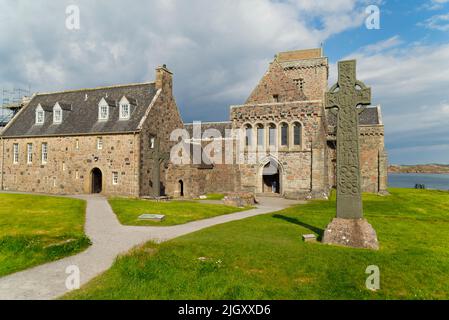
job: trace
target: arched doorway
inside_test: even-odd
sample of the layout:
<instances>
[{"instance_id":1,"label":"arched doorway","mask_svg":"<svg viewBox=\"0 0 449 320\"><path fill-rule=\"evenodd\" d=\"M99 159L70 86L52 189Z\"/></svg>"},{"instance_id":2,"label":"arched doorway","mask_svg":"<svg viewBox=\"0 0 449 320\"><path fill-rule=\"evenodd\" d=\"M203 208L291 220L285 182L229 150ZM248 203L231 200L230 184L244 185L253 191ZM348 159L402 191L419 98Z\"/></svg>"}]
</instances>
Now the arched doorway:
<instances>
[{"instance_id":1,"label":"arched doorway","mask_svg":"<svg viewBox=\"0 0 449 320\"><path fill-rule=\"evenodd\" d=\"M183 180L179 180L179 193L180 197L184 197L184 184Z\"/></svg>"},{"instance_id":2,"label":"arched doorway","mask_svg":"<svg viewBox=\"0 0 449 320\"><path fill-rule=\"evenodd\" d=\"M272 159L263 167L262 176L262 193L278 194L282 193L281 192L281 181L280 177L281 177L279 165L277 162Z\"/></svg>"},{"instance_id":3,"label":"arched doorway","mask_svg":"<svg viewBox=\"0 0 449 320\"><path fill-rule=\"evenodd\" d=\"M94 168L91 173L91 191L92 193L97 194L102 192L102 173L100 169L96 168Z\"/></svg>"}]
</instances>

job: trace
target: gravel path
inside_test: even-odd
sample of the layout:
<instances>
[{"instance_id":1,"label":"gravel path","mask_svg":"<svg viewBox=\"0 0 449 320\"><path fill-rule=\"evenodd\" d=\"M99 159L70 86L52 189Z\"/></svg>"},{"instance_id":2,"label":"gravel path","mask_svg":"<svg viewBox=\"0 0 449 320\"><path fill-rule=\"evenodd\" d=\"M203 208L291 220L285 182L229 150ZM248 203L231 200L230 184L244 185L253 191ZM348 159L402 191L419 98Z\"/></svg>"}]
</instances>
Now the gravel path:
<instances>
[{"instance_id":1,"label":"gravel path","mask_svg":"<svg viewBox=\"0 0 449 320\"><path fill-rule=\"evenodd\" d=\"M134 247L149 241L162 242L212 226L228 222L277 211L300 202L276 198L259 198L260 203L256 209L193 222L178 226L162 227L137 227L121 225L104 197L91 195L93 196L73 196L87 201L87 206L85 232L92 242L92 246L80 254L42 265L20 272L0 278L0 300L45 300L54 299L68 292L65 283L68 276L65 269L70 266L77 266L80 271L81 286L111 267L116 257L121 253L125 253Z\"/></svg>"}]
</instances>

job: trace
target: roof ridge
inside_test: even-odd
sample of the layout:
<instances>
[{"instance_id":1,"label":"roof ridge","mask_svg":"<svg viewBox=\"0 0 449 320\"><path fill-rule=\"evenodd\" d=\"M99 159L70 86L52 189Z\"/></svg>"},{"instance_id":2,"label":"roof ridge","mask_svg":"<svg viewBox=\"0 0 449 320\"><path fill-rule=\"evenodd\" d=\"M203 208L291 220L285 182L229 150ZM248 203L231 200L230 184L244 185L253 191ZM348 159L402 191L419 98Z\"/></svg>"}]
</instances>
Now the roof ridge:
<instances>
[{"instance_id":1,"label":"roof ridge","mask_svg":"<svg viewBox=\"0 0 449 320\"><path fill-rule=\"evenodd\" d=\"M90 88L76 89L70 90L66 90L50 92L37 93L34 95L38 96L51 95L55 94L70 93L78 92L93 91L105 89L121 88L125 87L136 86L154 84L156 82L152 81L148 82L134 83L117 85L105 86Z\"/></svg>"}]
</instances>

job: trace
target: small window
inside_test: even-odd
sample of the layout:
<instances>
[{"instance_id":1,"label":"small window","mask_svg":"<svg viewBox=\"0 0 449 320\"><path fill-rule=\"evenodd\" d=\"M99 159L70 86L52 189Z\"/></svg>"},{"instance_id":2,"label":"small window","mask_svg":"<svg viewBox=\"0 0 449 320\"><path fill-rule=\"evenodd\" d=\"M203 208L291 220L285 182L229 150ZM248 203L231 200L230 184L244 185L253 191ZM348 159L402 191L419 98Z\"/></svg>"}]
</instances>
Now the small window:
<instances>
[{"instance_id":1,"label":"small window","mask_svg":"<svg viewBox=\"0 0 449 320\"><path fill-rule=\"evenodd\" d=\"M37 125L41 125L44 124L45 118L45 113L41 105L38 105L37 109L36 110L36 117L35 122Z\"/></svg>"},{"instance_id":2,"label":"small window","mask_svg":"<svg viewBox=\"0 0 449 320\"><path fill-rule=\"evenodd\" d=\"M29 143L28 145L27 143L27 162L28 164L32 164L33 160L33 144Z\"/></svg>"},{"instance_id":3,"label":"small window","mask_svg":"<svg viewBox=\"0 0 449 320\"><path fill-rule=\"evenodd\" d=\"M300 123L295 123L294 128L294 144L295 146L299 146L301 145L302 127Z\"/></svg>"},{"instance_id":4,"label":"small window","mask_svg":"<svg viewBox=\"0 0 449 320\"><path fill-rule=\"evenodd\" d=\"M62 171L66 171L66 165L64 161L62 164Z\"/></svg>"},{"instance_id":5,"label":"small window","mask_svg":"<svg viewBox=\"0 0 449 320\"><path fill-rule=\"evenodd\" d=\"M103 100L102 101L99 106L99 112L98 119L101 121L106 121L108 120L109 112L109 107L107 103Z\"/></svg>"},{"instance_id":6,"label":"small window","mask_svg":"<svg viewBox=\"0 0 449 320\"><path fill-rule=\"evenodd\" d=\"M298 88L298 89L302 91L304 88L304 79L298 78L300 79L294 79L294 82Z\"/></svg>"},{"instance_id":7,"label":"small window","mask_svg":"<svg viewBox=\"0 0 449 320\"><path fill-rule=\"evenodd\" d=\"M272 146L276 146L276 130L277 130L275 125L273 124L271 124L269 128L269 145Z\"/></svg>"},{"instance_id":8,"label":"small window","mask_svg":"<svg viewBox=\"0 0 449 320\"><path fill-rule=\"evenodd\" d=\"M42 143L41 150L41 160L42 164L46 164L48 160L48 144L46 143Z\"/></svg>"},{"instance_id":9,"label":"small window","mask_svg":"<svg viewBox=\"0 0 449 320\"><path fill-rule=\"evenodd\" d=\"M281 125L281 145L284 146L288 146L288 124L285 124L285 123Z\"/></svg>"},{"instance_id":10,"label":"small window","mask_svg":"<svg viewBox=\"0 0 449 320\"><path fill-rule=\"evenodd\" d=\"M19 146L16 142L14 145L13 143L13 162L14 164L18 164L19 162Z\"/></svg>"},{"instance_id":11,"label":"small window","mask_svg":"<svg viewBox=\"0 0 449 320\"><path fill-rule=\"evenodd\" d=\"M125 120L129 119L130 117L130 105L128 104L121 104L120 107L120 119Z\"/></svg>"},{"instance_id":12,"label":"small window","mask_svg":"<svg viewBox=\"0 0 449 320\"><path fill-rule=\"evenodd\" d=\"M53 121L55 124L59 124L62 123L62 110L58 103L57 103L53 109Z\"/></svg>"},{"instance_id":13,"label":"small window","mask_svg":"<svg viewBox=\"0 0 449 320\"><path fill-rule=\"evenodd\" d=\"M257 128L257 144L259 147L263 147L265 144L265 131L263 126L261 125L260 124Z\"/></svg>"},{"instance_id":14,"label":"small window","mask_svg":"<svg viewBox=\"0 0 449 320\"><path fill-rule=\"evenodd\" d=\"M77 169L75 172L75 179L78 180L79 178L79 172Z\"/></svg>"},{"instance_id":15,"label":"small window","mask_svg":"<svg viewBox=\"0 0 449 320\"><path fill-rule=\"evenodd\" d=\"M102 150L103 148L103 139L102 137L98 137L97 140L97 150Z\"/></svg>"},{"instance_id":16,"label":"small window","mask_svg":"<svg viewBox=\"0 0 449 320\"><path fill-rule=\"evenodd\" d=\"M251 146L252 144L252 128L249 124L245 129L245 145L247 146Z\"/></svg>"},{"instance_id":17,"label":"small window","mask_svg":"<svg viewBox=\"0 0 449 320\"><path fill-rule=\"evenodd\" d=\"M112 172L112 184L114 185L118 185L118 181L119 177L118 172Z\"/></svg>"},{"instance_id":18,"label":"small window","mask_svg":"<svg viewBox=\"0 0 449 320\"><path fill-rule=\"evenodd\" d=\"M53 187L56 187L57 182L56 177L53 177Z\"/></svg>"},{"instance_id":19,"label":"small window","mask_svg":"<svg viewBox=\"0 0 449 320\"><path fill-rule=\"evenodd\" d=\"M279 100L279 96L280 95L276 94L274 95L273 96L273 102L277 103L277 102L281 101Z\"/></svg>"},{"instance_id":20,"label":"small window","mask_svg":"<svg viewBox=\"0 0 449 320\"><path fill-rule=\"evenodd\" d=\"M150 149L154 149L155 147L155 137L150 137Z\"/></svg>"},{"instance_id":21,"label":"small window","mask_svg":"<svg viewBox=\"0 0 449 320\"><path fill-rule=\"evenodd\" d=\"M79 150L79 139L76 139L75 144L75 149L78 150Z\"/></svg>"}]
</instances>

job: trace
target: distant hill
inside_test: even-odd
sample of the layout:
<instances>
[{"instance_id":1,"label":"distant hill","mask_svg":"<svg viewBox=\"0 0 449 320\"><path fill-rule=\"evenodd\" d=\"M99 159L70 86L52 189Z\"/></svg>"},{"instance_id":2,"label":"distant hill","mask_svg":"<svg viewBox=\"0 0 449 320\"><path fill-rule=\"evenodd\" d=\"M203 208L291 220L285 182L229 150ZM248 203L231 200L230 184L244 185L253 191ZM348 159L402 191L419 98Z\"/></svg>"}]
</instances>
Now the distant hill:
<instances>
[{"instance_id":1,"label":"distant hill","mask_svg":"<svg viewBox=\"0 0 449 320\"><path fill-rule=\"evenodd\" d=\"M420 173L441 174L449 174L449 165L439 164L426 164L424 165L390 165L388 169L389 173Z\"/></svg>"}]
</instances>

